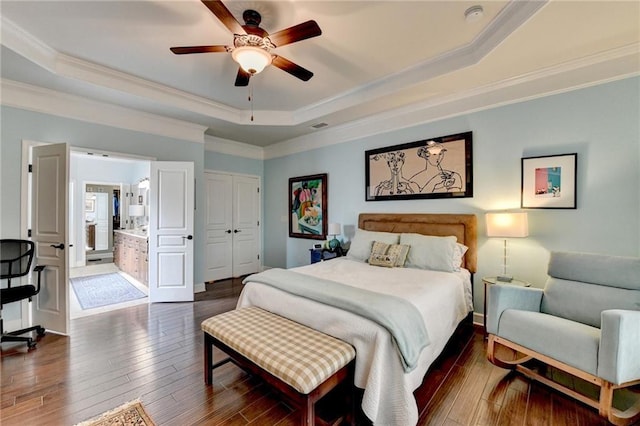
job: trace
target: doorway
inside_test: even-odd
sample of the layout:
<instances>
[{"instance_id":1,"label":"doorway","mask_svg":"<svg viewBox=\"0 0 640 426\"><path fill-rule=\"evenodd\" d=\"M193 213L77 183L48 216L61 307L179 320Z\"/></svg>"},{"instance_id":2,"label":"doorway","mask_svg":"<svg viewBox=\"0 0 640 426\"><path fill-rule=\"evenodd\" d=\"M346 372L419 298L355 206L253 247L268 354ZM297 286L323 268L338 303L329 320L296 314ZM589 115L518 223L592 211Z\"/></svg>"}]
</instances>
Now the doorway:
<instances>
[{"instance_id":1,"label":"doorway","mask_svg":"<svg viewBox=\"0 0 640 426\"><path fill-rule=\"evenodd\" d=\"M194 301L193 273L195 190L194 163L189 161L156 161L152 158L116 153L89 151L79 148L70 148L68 144L40 142L22 139L21 238L33 240L36 244L36 262L46 266L44 288L33 303L20 308L20 322L26 326L33 321L42 324L47 330L64 335L68 335L70 314L69 305L70 294L69 269L85 265L84 234L84 224L81 219L85 207L83 194L84 186L69 178L74 168L80 163L72 160L70 154L100 157L104 160L124 160L148 163L149 177L149 209L137 204L137 210L146 212L148 223L148 241L154 240L148 247L149 300L155 302ZM127 209L124 193L131 190L123 184L121 189L122 209L120 228L132 225L130 218L126 219ZM92 172L100 172L114 165L110 164L96 168ZM46 234L41 233L42 224L47 225Z\"/></svg>"},{"instance_id":2,"label":"doorway","mask_svg":"<svg viewBox=\"0 0 640 426\"><path fill-rule=\"evenodd\" d=\"M122 243L123 236L131 234L145 247L144 253L136 251L135 256L146 256L146 234L142 231L148 222L148 216L134 217L130 212L144 206L142 196L148 193L137 188L144 182L148 185L150 161L126 158L115 155L106 156L84 151L72 151L70 160L70 181L80 183L69 187L78 189L69 200L77 200L70 205L70 241L76 247L75 256L69 262L69 312L72 319L148 302L148 284L142 277L149 274L138 270L143 268L142 262L132 270L119 254L127 250ZM142 209L146 215L148 209ZM144 258L146 268L148 264Z\"/></svg>"}]
</instances>

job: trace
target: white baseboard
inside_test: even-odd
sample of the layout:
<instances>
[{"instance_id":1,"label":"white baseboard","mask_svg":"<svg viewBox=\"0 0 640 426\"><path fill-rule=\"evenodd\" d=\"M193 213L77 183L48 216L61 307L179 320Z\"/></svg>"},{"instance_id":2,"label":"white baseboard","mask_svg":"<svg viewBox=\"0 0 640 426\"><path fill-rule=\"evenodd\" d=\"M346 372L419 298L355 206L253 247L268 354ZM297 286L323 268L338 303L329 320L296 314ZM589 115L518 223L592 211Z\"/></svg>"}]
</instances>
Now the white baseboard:
<instances>
[{"instance_id":1,"label":"white baseboard","mask_svg":"<svg viewBox=\"0 0 640 426\"><path fill-rule=\"evenodd\" d=\"M474 312L473 315L473 323L482 327L484 326L484 315L481 313Z\"/></svg>"},{"instance_id":2,"label":"white baseboard","mask_svg":"<svg viewBox=\"0 0 640 426\"><path fill-rule=\"evenodd\" d=\"M194 293L198 293L203 292L206 290L204 281L203 283L195 283L194 288Z\"/></svg>"}]
</instances>

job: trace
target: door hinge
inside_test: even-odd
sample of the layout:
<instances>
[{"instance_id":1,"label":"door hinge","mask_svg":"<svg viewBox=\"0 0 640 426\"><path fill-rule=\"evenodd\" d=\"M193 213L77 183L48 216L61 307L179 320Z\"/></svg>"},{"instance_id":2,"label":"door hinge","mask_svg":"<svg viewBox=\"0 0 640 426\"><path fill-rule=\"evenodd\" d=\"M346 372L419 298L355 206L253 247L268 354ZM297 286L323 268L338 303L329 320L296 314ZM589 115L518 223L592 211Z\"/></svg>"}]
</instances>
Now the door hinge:
<instances>
[{"instance_id":1,"label":"door hinge","mask_svg":"<svg viewBox=\"0 0 640 426\"><path fill-rule=\"evenodd\" d=\"M260 226L260 222L258 219L257 224L257 226Z\"/></svg>"},{"instance_id":2,"label":"door hinge","mask_svg":"<svg viewBox=\"0 0 640 426\"><path fill-rule=\"evenodd\" d=\"M257 187L257 193L260 193L260 189L261 188Z\"/></svg>"},{"instance_id":3,"label":"door hinge","mask_svg":"<svg viewBox=\"0 0 640 426\"><path fill-rule=\"evenodd\" d=\"M258 253L257 257L258 261L260 259L260 255Z\"/></svg>"},{"instance_id":4,"label":"door hinge","mask_svg":"<svg viewBox=\"0 0 640 426\"><path fill-rule=\"evenodd\" d=\"M30 164L28 166L28 172L31 173L33 172L33 166L34 165Z\"/></svg>"},{"instance_id":5,"label":"door hinge","mask_svg":"<svg viewBox=\"0 0 640 426\"><path fill-rule=\"evenodd\" d=\"M29 229L28 228L27 235L29 238L32 237L32 231L33 230Z\"/></svg>"}]
</instances>

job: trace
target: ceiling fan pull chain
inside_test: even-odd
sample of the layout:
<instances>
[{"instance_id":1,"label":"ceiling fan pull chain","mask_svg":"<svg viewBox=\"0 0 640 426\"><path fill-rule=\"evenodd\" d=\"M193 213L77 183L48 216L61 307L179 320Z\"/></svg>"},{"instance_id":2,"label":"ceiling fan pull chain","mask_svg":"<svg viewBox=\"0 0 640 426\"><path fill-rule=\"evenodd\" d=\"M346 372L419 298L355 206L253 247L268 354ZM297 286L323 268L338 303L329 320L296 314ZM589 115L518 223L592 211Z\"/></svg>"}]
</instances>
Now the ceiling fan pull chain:
<instances>
[{"instance_id":1,"label":"ceiling fan pull chain","mask_svg":"<svg viewBox=\"0 0 640 426\"><path fill-rule=\"evenodd\" d=\"M251 104L251 116L250 120L253 122L254 121L253 110L253 87L250 79L249 84L249 100Z\"/></svg>"}]
</instances>

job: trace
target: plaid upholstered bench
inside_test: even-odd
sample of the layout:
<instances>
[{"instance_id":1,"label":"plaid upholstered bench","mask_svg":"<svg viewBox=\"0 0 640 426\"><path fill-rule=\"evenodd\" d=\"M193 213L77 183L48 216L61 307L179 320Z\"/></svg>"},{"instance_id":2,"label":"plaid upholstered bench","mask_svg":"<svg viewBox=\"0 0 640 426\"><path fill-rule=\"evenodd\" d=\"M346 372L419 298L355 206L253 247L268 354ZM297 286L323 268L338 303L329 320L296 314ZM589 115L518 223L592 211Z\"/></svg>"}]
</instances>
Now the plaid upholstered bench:
<instances>
[{"instance_id":1,"label":"plaid upholstered bench","mask_svg":"<svg viewBox=\"0 0 640 426\"><path fill-rule=\"evenodd\" d=\"M213 369L230 361L247 371L258 376L281 392L291 402L302 409L302 425L315 425L315 403L339 384L347 380L348 398L352 398L351 392L353 379L355 351L352 346L342 341L282 317L256 307L248 307L227 312L210 318L203 321L201 327L204 333L204 367L206 384L212 384ZM212 356L213 345L227 354L229 358L214 364ZM349 405L347 420L353 422L353 400Z\"/></svg>"}]
</instances>

